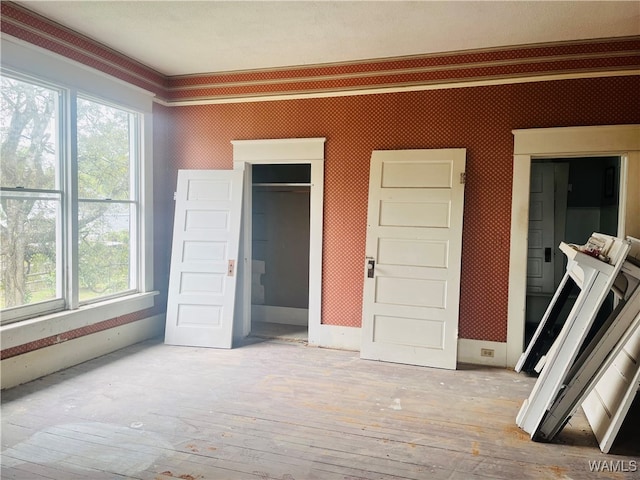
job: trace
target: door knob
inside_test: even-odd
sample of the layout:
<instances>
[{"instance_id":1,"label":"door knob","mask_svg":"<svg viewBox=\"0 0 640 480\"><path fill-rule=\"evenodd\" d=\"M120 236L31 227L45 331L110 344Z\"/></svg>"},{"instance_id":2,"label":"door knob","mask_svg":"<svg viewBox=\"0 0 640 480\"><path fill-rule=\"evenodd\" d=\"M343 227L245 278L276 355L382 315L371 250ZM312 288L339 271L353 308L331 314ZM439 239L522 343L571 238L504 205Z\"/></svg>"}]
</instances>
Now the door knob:
<instances>
[{"instance_id":1,"label":"door knob","mask_svg":"<svg viewBox=\"0 0 640 480\"><path fill-rule=\"evenodd\" d=\"M372 257L367 257L367 277L370 278L374 278L375 270L375 261Z\"/></svg>"}]
</instances>

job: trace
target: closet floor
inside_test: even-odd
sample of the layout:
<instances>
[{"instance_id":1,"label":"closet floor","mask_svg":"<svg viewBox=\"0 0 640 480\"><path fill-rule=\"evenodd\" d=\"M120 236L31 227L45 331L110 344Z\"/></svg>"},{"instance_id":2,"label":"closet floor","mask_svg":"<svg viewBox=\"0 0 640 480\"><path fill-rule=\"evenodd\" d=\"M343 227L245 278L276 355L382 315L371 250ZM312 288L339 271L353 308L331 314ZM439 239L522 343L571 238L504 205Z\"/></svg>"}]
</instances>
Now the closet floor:
<instances>
[{"instance_id":1,"label":"closet floor","mask_svg":"<svg viewBox=\"0 0 640 480\"><path fill-rule=\"evenodd\" d=\"M308 338L308 330L307 326L293 325L276 323L260 322L252 322L251 336L260 338L286 340L286 341L307 342Z\"/></svg>"}]
</instances>

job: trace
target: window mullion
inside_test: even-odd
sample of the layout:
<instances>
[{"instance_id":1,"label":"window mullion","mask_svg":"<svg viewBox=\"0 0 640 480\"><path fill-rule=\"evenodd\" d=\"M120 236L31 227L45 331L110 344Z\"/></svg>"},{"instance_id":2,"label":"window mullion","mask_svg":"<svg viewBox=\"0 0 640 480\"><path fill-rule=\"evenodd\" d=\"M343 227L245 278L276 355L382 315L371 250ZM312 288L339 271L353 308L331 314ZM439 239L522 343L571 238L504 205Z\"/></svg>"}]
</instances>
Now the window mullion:
<instances>
[{"instance_id":1,"label":"window mullion","mask_svg":"<svg viewBox=\"0 0 640 480\"><path fill-rule=\"evenodd\" d=\"M142 273L141 269L144 262L140 261L141 257L142 247L139 236L142 226L140 220L139 212L141 199L139 181L140 183L141 175L139 168L141 155L140 148L142 143L140 140L140 124L141 120L139 116L130 114L129 121L131 126L129 139L130 143L130 167L132 174L130 177L130 199L134 201L130 208L130 212L132 223L136 226L132 230L132 235L130 239L130 276L129 287L139 291L143 286L141 283Z\"/></svg>"},{"instance_id":2,"label":"window mullion","mask_svg":"<svg viewBox=\"0 0 640 480\"><path fill-rule=\"evenodd\" d=\"M67 148L65 154L64 183L66 188L65 205L65 227L66 239L65 243L66 255L65 259L66 273L66 291L67 309L77 309L79 305L78 250L78 172L77 119L77 91L70 90L65 110L68 114L65 124L65 133Z\"/></svg>"}]
</instances>

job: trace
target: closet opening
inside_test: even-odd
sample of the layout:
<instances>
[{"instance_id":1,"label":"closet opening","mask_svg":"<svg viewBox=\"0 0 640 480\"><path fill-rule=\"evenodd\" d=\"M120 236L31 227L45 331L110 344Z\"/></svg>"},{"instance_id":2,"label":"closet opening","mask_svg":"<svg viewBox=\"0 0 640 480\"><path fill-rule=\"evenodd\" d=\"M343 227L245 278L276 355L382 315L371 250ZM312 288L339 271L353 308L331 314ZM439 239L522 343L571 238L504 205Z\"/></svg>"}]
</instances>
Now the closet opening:
<instances>
[{"instance_id":1,"label":"closet opening","mask_svg":"<svg viewBox=\"0 0 640 480\"><path fill-rule=\"evenodd\" d=\"M251 239L251 336L302 342L308 341L309 312L309 281L311 164L253 164L252 168Z\"/></svg>"},{"instance_id":2,"label":"closet opening","mask_svg":"<svg viewBox=\"0 0 640 480\"><path fill-rule=\"evenodd\" d=\"M525 320L525 346L528 344L566 271L566 258L557 247L562 242L580 245L585 244L593 232L616 236L618 232L619 196L621 161L619 156L598 156L594 157L581 157L532 159L531 163L527 274L527 286ZM594 325L594 331L603 323L614 308L614 298L611 291L599 312ZM561 329L574 303L578 292L577 287L569 296L553 328Z\"/></svg>"}]
</instances>

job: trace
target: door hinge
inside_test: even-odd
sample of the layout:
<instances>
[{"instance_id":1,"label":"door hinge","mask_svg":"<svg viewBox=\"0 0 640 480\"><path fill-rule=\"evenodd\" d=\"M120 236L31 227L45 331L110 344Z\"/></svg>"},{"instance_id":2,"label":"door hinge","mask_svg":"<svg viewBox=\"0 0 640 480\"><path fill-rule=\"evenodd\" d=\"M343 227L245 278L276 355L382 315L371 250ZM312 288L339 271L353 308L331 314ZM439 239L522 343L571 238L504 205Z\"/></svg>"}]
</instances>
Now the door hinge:
<instances>
[{"instance_id":1,"label":"door hinge","mask_svg":"<svg viewBox=\"0 0 640 480\"><path fill-rule=\"evenodd\" d=\"M460 175L460 184L465 184L466 182L466 172L461 172Z\"/></svg>"},{"instance_id":2,"label":"door hinge","mask_svg":"<svg viewBox=\"0 0 640 480\"><path fill-rule=\"evenodd\" d=\"M228 276L232 277L234 276L235 264L235 260L229 260L228 263L228 270L227 272Z\"/></svg>"}]
</instances>

